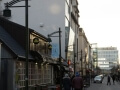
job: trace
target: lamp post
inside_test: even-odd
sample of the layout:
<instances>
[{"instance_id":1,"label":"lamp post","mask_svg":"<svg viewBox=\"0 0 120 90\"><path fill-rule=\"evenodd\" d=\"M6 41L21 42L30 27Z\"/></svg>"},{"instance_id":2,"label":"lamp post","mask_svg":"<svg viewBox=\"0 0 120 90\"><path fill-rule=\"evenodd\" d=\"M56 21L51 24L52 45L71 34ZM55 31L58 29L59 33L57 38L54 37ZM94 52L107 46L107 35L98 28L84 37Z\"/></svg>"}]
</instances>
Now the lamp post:
<instances>
[{"instance_id":1,"label":"lamp post","mask_svg":"<svg viewBox=\"0 0 120 90\"><path fill-rule=\"evenodd\" d=\"M74 76L76 71L75 69L76 65L75 60L76 55L75 50L75 44L73 45L74 49Z\"/></svg>"},{"instance_id":2,"label":"lamp post","mask_svg":"<svg viewBox=\"0 0 120 90\"><path fill-rule=\"evenodd\" d=\"M80 76L83 76L83 71L82 68L83 70L82 65L82 49L81 51L81 71L82 75Z\"/></svg>"},{"instance_id":3,"label":"lamp post","mask_svg":"<svg viewBox=\"0 0 120 90\"><path fill-rule=\"evenodd\" d=\"M7 17L11 17L11 10L7 8L10 7L25 7L25 22L26 36L26 49L25 53L26 59L26 65L25 69L26 67L25 78L25 89L28 90L28 65L29 59L28 61L29 49L29 34L28 21L28 6L29 8L28 4L28 0L12 0L12 1L5 3L5 10L3 10L3 16ZM22 2L20 1L25 1L25 6L11 6L19 2Z\"/></svg>"},{"instance_id":4,"label":"lamp post","mask_svg":"<svg viewBox=\"0 0 120 90\"><path fill-rule=\"evenodd\" d=\"M85 71L86 75L87 75L86 71L87 73L87 69L86 64L87 66L86 57L86 53L85 56Z\"/></svg>"},{"instance_id":5,"label":"lamp post","mask_svg":"<svg viewBox=\"0 0 120 90\"><path fill-rule=\"evenodd\" d=\"M28 65L29 59L28 61L29 48L29 35L28 22L28 0L25 0L25 19L26 33L26 74L25 79L26 85L25 83L26 87L26 90L28 90Z\"/></svg>"},{"instance_id":6,"label":"lamp post","mask_svg":"<svg viewBox=\"0 0 120 90\"><path fill-rule=\"evenodd\" d=\"M48 34L48 42L52 42L51 41L50 37L59 37L59 58L60 68L60 90L62 90L62 75L61 74L62 74L61 70L62 68L61 63L62 65L61 60L61 31L59 27L59 31L54 32L50 34ZM53 34L57 34L55 33L59 33L59 36L52 36Z\"/></svg>"}]
</instances>

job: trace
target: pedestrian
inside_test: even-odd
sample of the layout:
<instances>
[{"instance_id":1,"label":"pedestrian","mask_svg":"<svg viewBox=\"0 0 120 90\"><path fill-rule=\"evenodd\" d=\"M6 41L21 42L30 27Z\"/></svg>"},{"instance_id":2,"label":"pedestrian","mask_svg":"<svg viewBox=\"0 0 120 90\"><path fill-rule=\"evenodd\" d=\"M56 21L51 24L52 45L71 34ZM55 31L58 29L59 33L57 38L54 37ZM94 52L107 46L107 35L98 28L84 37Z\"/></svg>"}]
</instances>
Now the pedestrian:
<instances>
[{"instance_id":1,"label":"pedestrian","mask_svg":"<svg viewBox=\"0 0 120 90\"><path fill-rule=\"evenodd\" d=\"M108 75L107 80L107 86L108 84L111 85L111 79L110 75Z\"/></svg>"},{"instance_id":2,"label":"pedestrian","mask_svg":"<svg viewBox=\"0 0 120 90\"><path fill-rule=\"evenodd\" d=\"M70 78L68 74L65 74L64 78L63 76L63 86L64 90L71 90L71 82Z\"/></svg>"},{"instance_id":3,"label":"pedestrian","mask_svg":"<svg viewBox=\"0 0 120 90\"><path fill-rule=\"evenodd\" d=\"M112 75L113 84L115 84L115 81L114 83L115 79L115 74Z\"/></svg>"},{"instance_id":4,"label":"pedestrian","mask_svg":"<svg viewBox=\"0 0 120 90\"><path fill-rule=\"evenodd\" d=\"M81 78L79 72L76 72L75 76L72 81L72 83L74 90L82 90L83 88L83 81L82 76Z\"/></svg>"}]
</instances>

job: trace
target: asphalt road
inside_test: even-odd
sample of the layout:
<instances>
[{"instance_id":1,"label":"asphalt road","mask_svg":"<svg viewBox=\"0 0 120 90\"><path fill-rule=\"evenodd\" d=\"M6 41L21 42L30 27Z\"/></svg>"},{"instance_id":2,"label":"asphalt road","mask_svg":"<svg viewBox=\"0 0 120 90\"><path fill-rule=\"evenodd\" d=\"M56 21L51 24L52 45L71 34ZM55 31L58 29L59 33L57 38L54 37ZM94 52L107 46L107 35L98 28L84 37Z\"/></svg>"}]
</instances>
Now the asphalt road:
<instances>
[{"instance_id":1,"label":"asphalt road","mask_svg":"<svg viewBox=\"0 0 120 90\"><path fill-rule=\"evenodd\" d=\"M101 83L93 83L92 81L90 87L89 87L84 90L120 90L120 82L116 82L116 80L114 85L111 78L111 85L107 85L107 77L104 77L103 82Z\"/></svg>"}]
</instances>

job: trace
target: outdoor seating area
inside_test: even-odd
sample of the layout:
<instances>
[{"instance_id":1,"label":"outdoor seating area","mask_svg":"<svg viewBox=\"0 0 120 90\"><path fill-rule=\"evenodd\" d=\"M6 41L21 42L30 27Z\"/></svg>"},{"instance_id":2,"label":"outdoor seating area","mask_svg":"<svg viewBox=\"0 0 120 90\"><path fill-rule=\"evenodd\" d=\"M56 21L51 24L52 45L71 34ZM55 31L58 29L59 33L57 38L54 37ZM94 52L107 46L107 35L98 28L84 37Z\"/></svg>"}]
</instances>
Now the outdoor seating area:
<instances>
[{"instance_id":1,"label":"outdoor seating area","mask_svg":"<svg viewBox=\"0 0 120 90\"><path fill-rule=\"evenodd\" d=\"M29 90L59 90L59 85L46 84L41 84L39 85L29 86Z\"/></svg>"}]
</instances>

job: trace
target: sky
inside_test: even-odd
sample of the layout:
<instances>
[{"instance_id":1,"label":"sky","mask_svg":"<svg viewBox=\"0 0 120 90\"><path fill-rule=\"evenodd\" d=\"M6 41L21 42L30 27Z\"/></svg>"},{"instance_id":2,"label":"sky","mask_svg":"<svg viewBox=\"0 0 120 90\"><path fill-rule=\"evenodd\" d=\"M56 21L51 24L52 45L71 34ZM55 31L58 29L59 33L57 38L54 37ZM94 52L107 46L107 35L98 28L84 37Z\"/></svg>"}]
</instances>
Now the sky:
<instances>
[{"instance_id":1,"label":"sky","mask_svg":"<svg viewBox=\"0 0 120 90\"><path fill-rule=\"evenodd\" d=\"M120 50L120 0L78 0L79 6L78 4L79 11L79 15L80 15L79 19L80 27L83 28L83 29L88 40L90 44L95 43L97 43L97 46L102 47L108 47L112 46L113 47L117 47L118 50Z\"/></svg>"}]
</instances>

